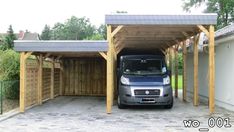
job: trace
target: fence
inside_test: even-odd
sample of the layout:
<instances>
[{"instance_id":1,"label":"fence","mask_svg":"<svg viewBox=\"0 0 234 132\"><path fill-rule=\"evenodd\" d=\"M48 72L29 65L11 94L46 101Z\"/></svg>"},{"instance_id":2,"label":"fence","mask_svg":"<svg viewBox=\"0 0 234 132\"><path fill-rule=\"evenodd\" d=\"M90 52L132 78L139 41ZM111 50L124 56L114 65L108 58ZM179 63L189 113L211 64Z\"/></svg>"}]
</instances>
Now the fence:
<instances>
[{"instance_id":1,"label":"fence","mask_svg":"<svg viewBox=\"0 0 234 132\"><path fill-rule=\"evenodd\" d=\"M18 107L19 107L19 80L14 80L12 81L0 81L0 114L4 114L2 113L9 111Z\"/></svg>"}]
</instances>

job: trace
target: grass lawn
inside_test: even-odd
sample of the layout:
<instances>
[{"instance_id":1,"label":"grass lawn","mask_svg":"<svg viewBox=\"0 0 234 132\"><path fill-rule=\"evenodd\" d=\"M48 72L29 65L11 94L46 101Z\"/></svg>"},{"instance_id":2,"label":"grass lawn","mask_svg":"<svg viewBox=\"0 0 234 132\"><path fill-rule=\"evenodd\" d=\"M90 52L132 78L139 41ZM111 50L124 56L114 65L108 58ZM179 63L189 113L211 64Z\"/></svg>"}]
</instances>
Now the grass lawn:
<instances>
[{"instance_id":1,"label":"grass lawn","mask_svg":"<svg viewBox=\"0 0 234 132\"><path fill-rule=\"evenodd\" d=\"M183 81L183 76L182 75L178 75L178 89L182 89ZM172 87L174 90L175 86L175 76L173 74L172 79Z\"/></svg>"}]
</instances>

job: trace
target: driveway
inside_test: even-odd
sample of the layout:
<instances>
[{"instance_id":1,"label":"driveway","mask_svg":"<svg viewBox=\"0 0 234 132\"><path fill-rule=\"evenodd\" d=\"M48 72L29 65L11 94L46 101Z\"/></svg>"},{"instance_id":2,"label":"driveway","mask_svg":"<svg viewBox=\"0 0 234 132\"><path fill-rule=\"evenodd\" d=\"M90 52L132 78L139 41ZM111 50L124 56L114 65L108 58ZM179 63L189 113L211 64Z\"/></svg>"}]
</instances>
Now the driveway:
<instances>
[{"instance_id":1,"label":"driveway","mask_svg":"<svg viewBox=\"0 0 234 132\"><path fill-rule=\"evenodd\" d=\"M202 128L208 128L208 121L209 117L207 105L202 104L198 107L193 107L191 102L185 103L178 99L174 99L174 107L171 109L164 109L159 107L153 108L135 108L137 107L122 110L118 109L116 105L113 108L113 114L105 114L105 98L101 97L78 97L68 96L66 97L60 96L39 106L33 108L28 110L24 114L19 114L1 122L0 123L0 132L6 132L10 131L15 132L45 132L49 131L56 132L66 131L73 132L77 132L90 131L95 132L99 131L101 132L105 131L112 132L120 132L125 131L129 132L144 131L152 131L156 132L161 131L169 131L173 132L178 131L191 131L198 132L200 127L201 128L206 131L208 131ZM216 107L216 111L213 116L216 120L218 116L224 118L230 117L230 124L234 125L234 113L221 108ZM188 119L201 121L198 128L185 128L184 125L183 120L190 120ZM216 127L212 128L209 128L209 131L227 131L234 132L234 126L230 128L224 128L224 126L221 128Z\"/></svg>"}]
</instances>

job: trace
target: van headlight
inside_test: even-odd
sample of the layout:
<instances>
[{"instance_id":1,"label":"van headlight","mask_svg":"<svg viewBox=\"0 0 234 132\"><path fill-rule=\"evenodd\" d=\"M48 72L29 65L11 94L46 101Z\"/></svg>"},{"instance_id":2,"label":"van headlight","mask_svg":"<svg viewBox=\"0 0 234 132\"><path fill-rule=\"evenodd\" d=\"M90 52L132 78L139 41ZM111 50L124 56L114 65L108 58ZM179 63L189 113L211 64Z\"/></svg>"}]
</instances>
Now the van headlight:
<instances>
[{"instance_id":1,"label":"van headlight","mask_svg":"<svg viewBox=\"0 0 234 132\"><path fill-rule=\"evenodd\" d=\"M163 78L163 85L167 85L170 84L170 77L169 76L165 76L167 77Z\"/></svg>"},{"instance_id":2,"label":"van headlight","mask_svg":"<svg viewBox=\"0 0 234 132\"><path fill-rule=\"evenodd\" d=\"M127 85L129 85L129 78L125 78L124 76L121 76L121 80L120 78L122 84Z\"/></svg>"}]
</instances>

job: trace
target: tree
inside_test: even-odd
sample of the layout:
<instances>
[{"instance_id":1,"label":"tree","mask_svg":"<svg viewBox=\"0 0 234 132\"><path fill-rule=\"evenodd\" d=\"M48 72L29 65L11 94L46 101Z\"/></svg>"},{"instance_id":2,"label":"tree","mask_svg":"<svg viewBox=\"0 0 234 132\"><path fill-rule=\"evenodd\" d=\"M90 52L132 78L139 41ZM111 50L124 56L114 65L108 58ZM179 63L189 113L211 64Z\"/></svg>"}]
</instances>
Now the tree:
<instances>
[{"instance_id":1,"label":"tree","mask_svg":"<svg viewBox=\"0 0 234 132\"><path fill-rule=\"evenodd\" d=\"M52 33L50 27L46 24L41 34L41 39L44 40L50 40L52 35Z\"/></svg>"},{"instance_id":2,"label":"tree","mask_svg":"<svg viewBox=\"0 0 234 132\"><path fill-rule=\"evenodd\" d=\"M7 34L3 40L1 47L0 46L1 50L3 50L12 49L14 44L14 40L16 40L17 39L15 34L14 33L12 26L11 24L8 29Z\"/></svg>"},{"instance_id":3,"label":"tree","mask_svg":"<svg viewBox=\"0 0 234 132\"><path fill-rule=\"evenodd\" d=\"M96 30L95 26L94 26L90 23L89 19L85 18L86 17L78 18L74 16L73 16L65 22L63 23L56 23L52 29L52 38L56 40L82 40L88 37L90 37L94 35Z\"/></svg>"},{"instance_id":4,"label":"tree","mask_svg":"<svg viewBox=\"0 0 234 132\"><path fill-rule=\"evenodd\" d=\"M105 41L107 38L107 30L106 25L102 24L101 24L97 30L98 33L101 37L102 35L102 37Z\"/></svg>"},{"instance_id":5,"label":"tree","mask_svg":"<svg viewBox=\"0 0 234 132\"><path fill-rule=\"evenodd\" d=\"M184 1L183 8L185 11L189 12L191 8L196 7L198 7L204 4L206 5L206 9L203 11L206 13L217 13L218 15L217 25L216 28L219 29L226 26L230 24L234 21L234 0L182 0Z\"/></svg>"}]
</instances>

